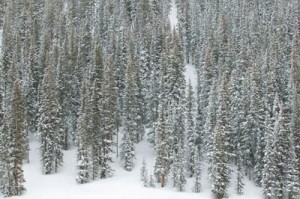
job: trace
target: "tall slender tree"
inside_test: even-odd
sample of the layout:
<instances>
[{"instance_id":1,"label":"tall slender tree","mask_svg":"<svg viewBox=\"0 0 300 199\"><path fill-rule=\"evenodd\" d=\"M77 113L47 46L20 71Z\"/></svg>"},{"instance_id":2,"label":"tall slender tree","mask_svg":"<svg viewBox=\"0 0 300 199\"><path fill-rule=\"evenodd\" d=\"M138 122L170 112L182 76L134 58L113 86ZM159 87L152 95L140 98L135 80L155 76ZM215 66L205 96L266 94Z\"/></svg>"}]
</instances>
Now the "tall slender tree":
<instances>
[{"instance_id":1,"label":"tall slender tree","mask_svg":"<svg viewBox=\"0 0 300 199\"><path fill-rule=\"evenodd\" d=\"M48 65L43 80L41 94L41 99L39 113L39 120L38 131L41 138L41 144L42 166L42 172L45 174L49 174L53 172L57 172L59 167L63 164L63 136L63 129L61 125L61 110L60 105L55 94L55 84L54 73L53 75L54 69L52 64L48 59Z\"/></svg>"}]
</instances>

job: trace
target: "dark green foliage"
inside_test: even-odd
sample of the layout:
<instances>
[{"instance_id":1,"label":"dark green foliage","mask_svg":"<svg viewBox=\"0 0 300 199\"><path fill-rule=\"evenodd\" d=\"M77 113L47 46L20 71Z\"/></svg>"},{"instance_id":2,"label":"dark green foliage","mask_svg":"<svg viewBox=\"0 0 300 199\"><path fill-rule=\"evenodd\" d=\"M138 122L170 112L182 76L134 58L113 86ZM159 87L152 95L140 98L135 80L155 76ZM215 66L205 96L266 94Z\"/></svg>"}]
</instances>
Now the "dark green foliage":
<instances>
[{"instance_id":1,"label":"dark green foliage","mask_svg":"<svg viewBox=\"0 0 300 199\"><path fill-rule=\"evenodd\" d=\"M43 84L41 96L41 102L39 112L39 117L38 132L41 137L41 144L42 166L42 172L45 174L49 174L53 172L57 172L59 167L63 165L63 144L64 138L63 134L64 130L62 126L61 117L62 119L60 105L55 94L55 90L53 72L53 68L51 64L47 68L46 73L43 80Z\"/></svg>"}]
</instances>

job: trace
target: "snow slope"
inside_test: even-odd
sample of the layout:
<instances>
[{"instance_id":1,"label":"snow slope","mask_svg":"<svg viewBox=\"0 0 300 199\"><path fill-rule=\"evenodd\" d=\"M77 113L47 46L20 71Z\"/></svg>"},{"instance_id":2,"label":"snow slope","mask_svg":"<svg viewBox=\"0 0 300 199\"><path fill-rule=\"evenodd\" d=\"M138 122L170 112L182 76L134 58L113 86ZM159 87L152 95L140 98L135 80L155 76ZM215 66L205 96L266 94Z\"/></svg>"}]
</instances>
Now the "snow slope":
<instances>
[{"instance_id":1,"label":"snow slope","mask_svg":"<svg viewBox=\"0 0 300 199\"><path fill-rule=\"evenodd\" d=\"M177 16L177 8L175 4L175 0L172 1L172 6L170 12L169 18L170 20L170 24L172 28L175 27L176 29L178 21Z\"/></svg>"},{"instance_id":2,"label":"snow slope","mask_svg":"<svg viewBox=\"0 0 300 199\"><path fill-rule=\"evenodd\" d=\"M191 84L193 88L195 94L196 94L197 82L197 73L196 69L194 65L187 64L185 70L185 77L186 83L188 86L190 80L191 82Z\"/></svg>"},{"instance_id":3,"label":"snow slope","mask_svg":"<svg viewBox=\"0 0 300 199\"><path fill-rule=\"evenodd\" d=\"M138 144L136 150L136 164L134 169L132 172L128 172L123 169L121 161L119 159L115 159L114 168L115 172L113 177L107 179L99 180L82 185L77 184L75 180L76 176L76 149L74 148L64 153L65 164L57 174L47 175L41 174L40 161L40 153L38 141L34 140L30 144L30 164L24 165L24 171L26 180L25 185L27 192L23 195L19 197L12 197L12 199L63 199L67 198L78 199L86 198L91 199L105 198L110 199L151 199L155 198L172 199L196 199L200 198L207 199L212 198L208 181L206 166L203 167L202 188L202 193L194 193L191 191L193 184L193 179L188 179L188 183L185 192L179 192L169 186L164 188L159 187L159 184L156 184L156 188L145 188L140 180L140 170L143 158L146 160L149 173L153 173L154 157L154 152L153 150L146 141L144 141ZM229 198L236 199L258 199L262 198L260 189L256 188L253 183L246 180L245 190L245 194L241 196L236 195L233 182L230 187L230 193Z\"/></svg>"},{"instance_id":4,"label":"snow slope","mask_svg":"<svg viewBox=\"0 0 300 199\"><path fill-rule=\"evenodd\" d=\"M143 157L144 157L148 165L149 172L151 172L154 161L154 155L153 151L145 141L137 145L137 156L135 169L131 172L128 172L123 169L121 162L117 158L114 165L115 173L113 177L108 179L99 180L83 185L77 184L75 180L76 174L76 150L75 148L65 152L64 156L65 160L65 163L62 169L57 174L47 175L41 175L39 145L38 141L32 141L30 145L31 150L30 155L31 158L30 163L24 166L25 177L26 181L25 186L27 188L27 192L20 197L13 197L11 198L34 199L63 199L68 198L77 199L81 198L98 199L99 197L113 199L135 199L139 198L148 199L158 198L183 199L189 199L198 198L199 194L189 193L191 194L180 193L168 188L164 189L158 187L156 188L147 188L143 187L143 183L139 180L140 176L139 175Z\"/></svg>"}]
</instances>

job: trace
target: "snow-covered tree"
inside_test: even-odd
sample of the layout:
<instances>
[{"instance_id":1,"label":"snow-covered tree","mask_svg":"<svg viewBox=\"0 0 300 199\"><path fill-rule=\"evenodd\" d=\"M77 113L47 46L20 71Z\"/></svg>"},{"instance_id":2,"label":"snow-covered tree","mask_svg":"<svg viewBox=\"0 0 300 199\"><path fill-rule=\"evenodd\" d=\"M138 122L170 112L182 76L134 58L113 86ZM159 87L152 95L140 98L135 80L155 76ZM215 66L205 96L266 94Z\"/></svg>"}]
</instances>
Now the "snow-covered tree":
<instances>
[{"instance_id":1,"label":"snow-covered tree","mask_svg":"<svg viewBox=\"0 0 300 199\"><path fill-rule=\"evenodd\" d=\"M155 186L153 175L150 175L149 180L149 187L150 187L154 188Z\"/></svg>"},{"instance_id":2,"label":"snow-covered tree","mask_svg":"<svg viewBox=\"0 0 300 199\"><path fill-rule=\"evenodd\" d=\"M20 156L18 161L20 161L24 160L29 161L29 146L28 135L26 129L26 111L25 96L23 91L21 81L17 79L14 83L13 94L12 92L11 109L10 124L11 132L15 137L16 144L17 150Z\"/></svg>"},{"instance_id":3,"label":"snow-covered tree","mask_svg":"<svg viewBox=\"0 0 300 199\"><path fill-rule=\"evenodd\" d=\"M48 60L48 66L47 66L42 85L41 94L41 99L39 113L39 117L38 132L41 138L42 172L45 174L49 174L53 172L57 172L59 167L62 166L63 162L63 134L64 129L62 128L61 117L61 110L60 105L55 94L55 89L54 69L52 64L50 60Z\"/></svg>"},{"instance_id":4,"label":"snow-covered tree","mask_svg":"<svg viewBox=\"0 0 300 199\"><path fill-rule=\"evenodd\" d=\"M239 195L242 195L244 192L244 182L243 180L244 176L242 166L242 160L240 144L239 142L237 146L237 152L236 154L237 158L236 156L237 163L236 186L236 190Z\"/></svg>"},{"instance_id":5,"label":"snow-covered tree","mask_svg":"<svg viewBox=\"0 0 300 199\"><path fill-rule=\"evenodd\" d=\"M154 174L155 174L158 181L161 185L162 188L166 185L169 168L170 161L169 156L169 151L170 147L168 144L168 132L167 128L166 117L164 101L164 91L163 93L164 87L164 78L165 77L161 76L161 82L160 86L161 88L161 92L159 100L160 103L158 109L158 119L155 130L155 155L156 153L155 159Z\"/></svg>"},{"instance_id":6,"label":"snow-covered tree","mask_svg":"<svg viewBox=\"0 0 300 199\"><path fill-rule=\"evenodd\" d=\"M101 175L99 177L104 178L112 176L113 170L111 167L112 160L113 146L115 145L114 141L116 126L117 104L116 82L113 73L115 68L113 64L111 57L107 66L105 69L105 75L104 82L102 87L103 93L103 104L102 108L103 116L102 121L103 119L103 131L101 136L102 142L101 148L102 154Z\"/></svg>"},{"instance_id":7,"label":"snow-covered tree","mask_svg":"<svg viewBox=\"0 0 300 199\"><path fill-rule=\"evenodd\" d=\"M211 167L212 169L210 178L212 179L212 191L216 199L221 199L225 197L226 197L229 180L229 174L228 161L225 156L227 156L224 141L225 143L225 132L224 128L219 121L218 123L217 121L213 134L213 150L212 165Z\"/></svg>"},{"instance_id":8,"label":"snow-covered tree","mask_svg":"<svg viewBox=\"0 0 300 199\"><path fill-rule=\"evenodd\" d=\"M148 176L147 172L148 174L147 169L147 165L144 157L143 159L142 166L140 170L140 177L141 181L146 181L144 180L148 177L147 174Z\"/></svg>"},{"instance_id":9,"label":"snow-covered tree","mask_svg":"<svg viewBox=\"0 0 300 199\"><path fill-rule=\"evenodd\" d=\"M1 176L0 185L0 189L4 196L8 197L13 196L21 195L25 190L23 183L25 182L23 169L22 168L24 156L23 155L22 146L20 142L20 135L15 134L11 132L9 118L4 114L3 122L0 133L1 138L0 145L0 171Z\"/></svg>"},{"instance_id":10,"label":"snow-covered tree","mask_svg":"<svg viewBox=\"0 0 300 199\"><path fill-rule=\"evenodd\" d=\"M201 166L202 166L201 162L201 158L199 153L200 152L196 150L195 153L195 169L194 167L195 173L195 180L193 188L193 190L195 193L199 193L201 190L201 178L202 173Z\"/></svg>"},{"instance_id":11,"label":"snow-covered tree","mask_svg":"<svg viewBox=\"0 0 300 199\"><path fill-rule=\"evenodd\" d=\"M135 93L136 95L137 86L135 76L136 70L136 66L132 56L129 58L128 65L126 75L126 86L124 96L124 110L123 114L124 118L124 134L122 139L123 141L121 148L122 147L121 157L125 161L125 165L124 166L127 171L131 171L133 169L135 156L135 147L134 142L137 141L138 131L136 120L137 118L137 112L136 105L137 101Z\"/></svg>"},{"instance_id":12,"label":"snow-covered tree","mask_svg":"<svg viewBox=\"0 0 300 199\"><path fill-rule=\"evenodd\" d=\"M89 139L89 103L89 91L87 88L86 81L83 81L81 91L81 104L78 121L77 126L78 124L77 131L77 139L76 139L78 143L77 156L77 166L78 172L77 176L76 181L81 184L87 183L90 179L90 162L89 164L90 158L90 153L89 148L90 150L89 142L88 137Z\"/></svg>"},{"instance_id":13,"label":"snow-covered tree","mask_svg":"<svg viewBox=\"0 0 300 199\"><path fill-rule=\"evenodd\" d=\"M195 154L197 146L196 145L197 134L196 134L194 121L195 119L195 113L194 94L191 82L189 82L187 98L187 117L186 115L187 121L187 150L188 160L187 158L188 164L188 172L190 177L193 177L194 173L194 168L196 167L195 162Z\"/></svg>"}]
</instances>

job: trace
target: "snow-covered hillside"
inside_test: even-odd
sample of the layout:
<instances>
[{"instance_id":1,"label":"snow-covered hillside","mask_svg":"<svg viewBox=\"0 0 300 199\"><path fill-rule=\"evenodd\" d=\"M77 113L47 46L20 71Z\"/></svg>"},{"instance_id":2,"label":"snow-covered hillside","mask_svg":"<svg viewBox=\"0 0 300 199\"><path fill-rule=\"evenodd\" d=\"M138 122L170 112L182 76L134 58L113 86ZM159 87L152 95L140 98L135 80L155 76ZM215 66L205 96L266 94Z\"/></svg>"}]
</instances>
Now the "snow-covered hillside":
<instances>
[{"instance_id":1,"label":"snow-covered hillside","mask_svg":"<svg viewBox=\"0 0 300 199\"><path fill-rule=\"evenodd\" d=\"M171 26L172 28L177 26L178 21L177 16L177 8L175 4L175 1L172 1L172 5L169 17Z\"/></svg>"},{"instance_id":2,"label":"snow-covered hillside","mask_svg":"<svg viewBox=\"0 0 300 199\"><path fill-rule=\"evenodd\" d=\"M144 187L142 182L140 180L140 170L143 158L146 160L148 170L151 175L153 170L154 160L154 151L145 140L137 145L137 156L135 166L132 172L125 171L119 159L115 159L114 168L115 172L112 178L96 181L82 185L77 184L75 179L76 175L76 149L74 148L64 153L64 165L57 174L47 175L41 174L40 161L40 155L39 144L35 137L30 143L30 164L24 165L24 170L26 182L25 185L27 192L23 195L19 197L12 197L12 199L63 199L67 198L78 199L86 198L91 199L105 198L110 199L151 199L155 198L160 199L196 199L200 198L207 199L212 198L206 170L206 166L203 166L202 185L202 193L192 193L193 179L188 179L188 181L185 192L179 192L173 188L169 187L161 188L158 183L155 188ZM229 198L238 199L258 199L262 198L261 189L256 188L252 182L245 180L245 194L239 197L235 192L234 184L231 184Z\"/></svg>"},{"instance_id":3,"label":"snow-covered hillside","mask_svg":"<svg viewBox=\"0 0 300 199\"><path fill-rule=\"evenodd\" d=\"M187 64L186 66L185 75L186 83L188 84L190 80L191 82L191 86L192 84L195 93L196 93L197 81L197 73L196 69L194 65Z\"/></svg>"}]
</instances>

